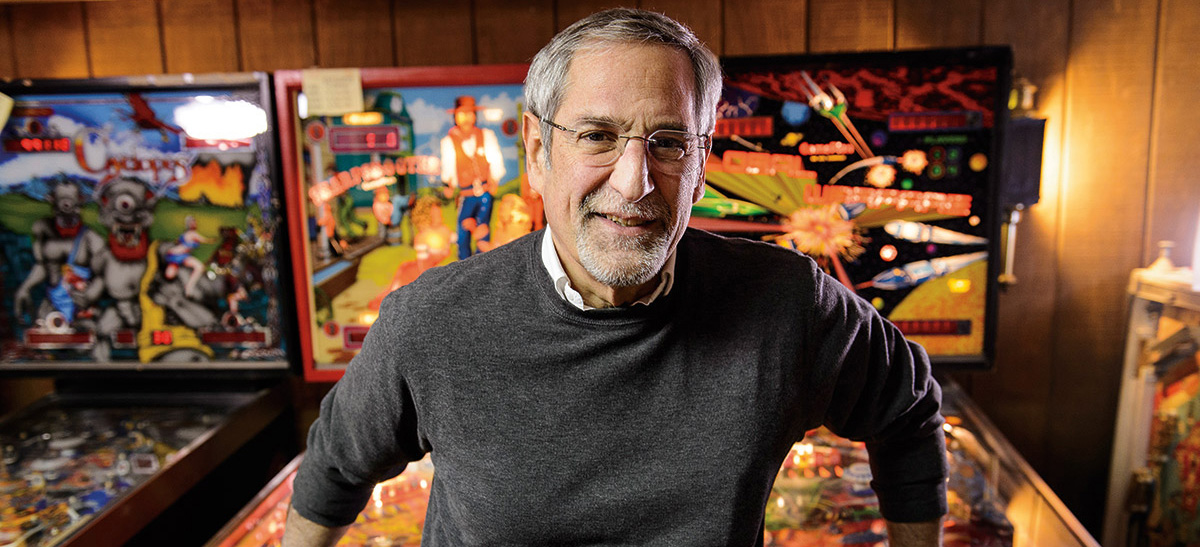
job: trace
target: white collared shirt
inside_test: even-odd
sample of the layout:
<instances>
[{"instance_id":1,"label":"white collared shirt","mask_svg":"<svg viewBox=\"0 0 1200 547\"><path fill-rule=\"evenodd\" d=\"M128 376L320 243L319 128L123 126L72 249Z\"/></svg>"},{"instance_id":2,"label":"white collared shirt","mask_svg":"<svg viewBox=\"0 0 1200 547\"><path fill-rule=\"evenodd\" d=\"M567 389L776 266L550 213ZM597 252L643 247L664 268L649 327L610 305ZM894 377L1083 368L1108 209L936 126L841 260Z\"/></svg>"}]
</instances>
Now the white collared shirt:
<instances>
[{"instance_id":1,"label":"white collared shirt","mask_svg":"<svg viewBox=\"0 0 1200 547\"><path fill-rule=\"evenodd\" d=\"M556 292L569 303L582 310L591 310L596 308L586 305L582 295L571 286L569 278L556 251L550 227L546 226L543 237L541 253L543 265L552 279ZM668 294L673 285L673 281L676 258L676 252L673 250L664 264L660 276L660 281L656 289L652 293L632 304L648 305L660 296Z\"/></svg>"}]
</instances>

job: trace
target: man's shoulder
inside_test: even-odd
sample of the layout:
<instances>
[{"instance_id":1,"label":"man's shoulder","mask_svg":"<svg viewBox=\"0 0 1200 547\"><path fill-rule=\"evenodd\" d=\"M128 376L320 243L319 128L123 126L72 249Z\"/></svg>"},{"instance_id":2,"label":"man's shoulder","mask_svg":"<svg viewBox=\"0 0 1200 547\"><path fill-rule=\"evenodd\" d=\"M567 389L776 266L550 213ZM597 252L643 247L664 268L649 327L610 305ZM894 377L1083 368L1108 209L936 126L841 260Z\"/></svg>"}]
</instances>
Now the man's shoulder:
<instances>
[{"instance_id":1,"label":"man's shoulder","mask_svg":"<svg viewBox=\"0 0 1200 547\"><path fill-rule=\"evenodd\" d=\"M794 250L776 244L739 237L725 236L693 228L688 228L682 241L686 243L688 251L703 261L722 260L750 260L750 264L761 263L777 263L781 266L804 267L812 263L811 258ZM745 263L734 263L738 265L748 265Z\"/></svg>"},{"instance_id":2,"label":"man's shoulder","mask_svg":"<svg viewBox=\"0 0 1200 547\"><path fill-rule=\"evenodd\" d=\"M775 244L738 237L729 237L689 228L681 242L681 258L689 273L716 286L736 287L750 291L764 291L780 293L792 290L811 291L822 273L814 261L809 257L792 249Z\"/></svg>"}]
</instances>

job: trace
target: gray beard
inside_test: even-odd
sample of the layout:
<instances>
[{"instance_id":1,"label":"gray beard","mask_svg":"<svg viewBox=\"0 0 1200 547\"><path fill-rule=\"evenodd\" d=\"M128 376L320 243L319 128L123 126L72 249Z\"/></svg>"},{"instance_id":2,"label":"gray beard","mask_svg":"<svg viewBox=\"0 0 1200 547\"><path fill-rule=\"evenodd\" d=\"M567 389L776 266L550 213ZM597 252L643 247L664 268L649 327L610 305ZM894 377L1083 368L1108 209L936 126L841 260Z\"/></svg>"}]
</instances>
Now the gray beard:
<instances>
[{"instance_id":1,"label":"gray beard","mask_svg":"<svg viewBox=\"0 0 1200 547\"><path fill-rule=\"evenodd\" d=\"M658 275L667 257L671 235L666 231L635 237L626 237L604 240L590 233L593 220L589 214L601 210L614 213L614 207L597 207L605 198L594 192L586 198L581 206L584 222L576 233L576 246L581 264L594 279L607 286L614 287L632 287L646 283ZM616 210L654 218L670 226L670 209L663 200L656 195L636 204L622 202Z\"/></svg>"}]
</instances>

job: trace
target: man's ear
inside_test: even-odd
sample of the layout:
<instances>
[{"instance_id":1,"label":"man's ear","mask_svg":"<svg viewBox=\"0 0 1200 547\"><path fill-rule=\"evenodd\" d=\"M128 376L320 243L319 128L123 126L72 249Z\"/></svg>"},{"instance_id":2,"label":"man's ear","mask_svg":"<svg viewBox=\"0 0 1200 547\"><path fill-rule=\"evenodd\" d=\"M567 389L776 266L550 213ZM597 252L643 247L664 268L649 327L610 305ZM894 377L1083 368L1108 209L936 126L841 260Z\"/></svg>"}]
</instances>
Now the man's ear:
<instances>
[{"instance_id":1,"label":"man's ear","mask_svg":"<svg viewBox=\"0 0 1200 547\"><path fill-rule=\"evenodd\" d=\"M545 174L545 164L543 155L548 153L544 145L541 135L541 127L540 120L530 112L526 111L523 116L522 133L523 142L526 152L526 173L530 186L539 194L544 194L543 189Z\"/></svg>"}]
</instances>

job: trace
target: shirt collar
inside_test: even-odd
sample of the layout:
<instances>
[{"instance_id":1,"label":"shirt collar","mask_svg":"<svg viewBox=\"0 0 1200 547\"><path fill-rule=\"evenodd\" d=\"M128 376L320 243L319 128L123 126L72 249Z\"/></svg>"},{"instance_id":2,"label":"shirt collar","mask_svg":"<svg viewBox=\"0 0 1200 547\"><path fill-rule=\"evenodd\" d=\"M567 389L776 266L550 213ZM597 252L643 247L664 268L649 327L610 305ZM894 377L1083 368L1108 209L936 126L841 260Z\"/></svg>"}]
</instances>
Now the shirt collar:
<instances>
[{"instance_id":1,"label":"shirt collar","mask_svg":"<svg viewBox=\"0 0 1200 547\"><path fill-rule=\"evenodd\" d=\"M553 281L554 287L559 296L581 310L590 310L594 308L585 304L582 295L571 286L570 281L560 260L554 245L550 227L546 226L543 236L541 250L541 256L543 264ZM661 296L668 294L673 285L674 272L677 252L673 250L665 262L661 272L659 284L653 292L631 305L648 305Z\"/></svg>"}]
</instances>

